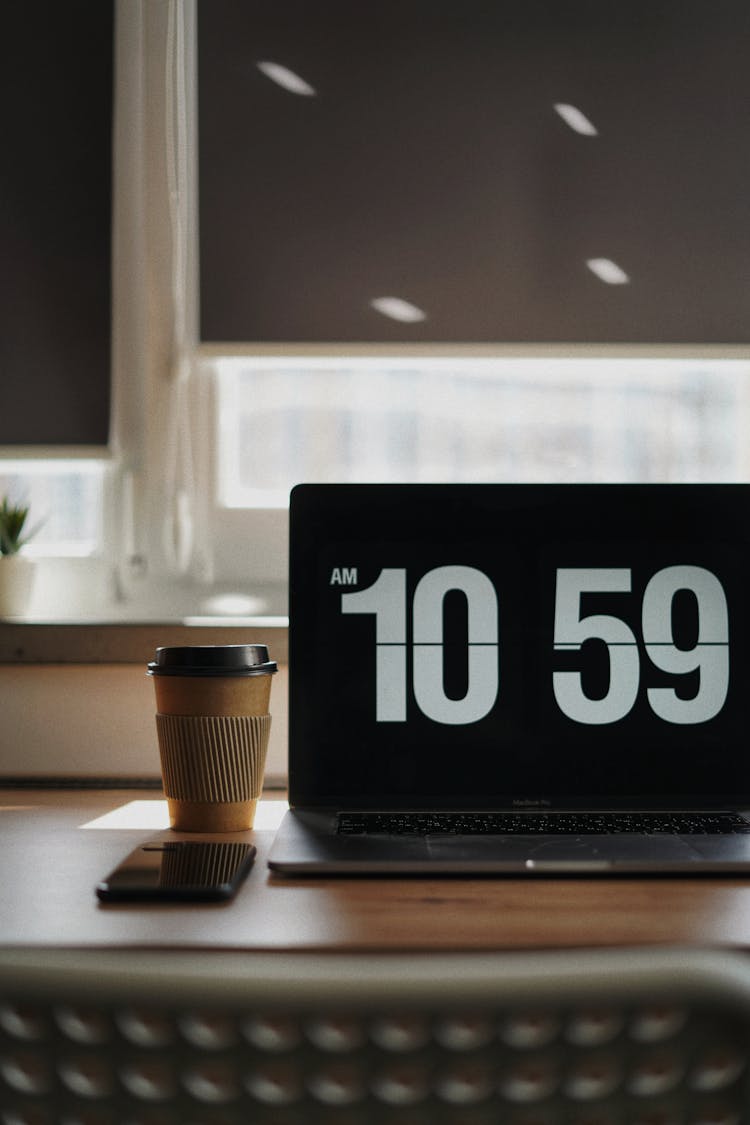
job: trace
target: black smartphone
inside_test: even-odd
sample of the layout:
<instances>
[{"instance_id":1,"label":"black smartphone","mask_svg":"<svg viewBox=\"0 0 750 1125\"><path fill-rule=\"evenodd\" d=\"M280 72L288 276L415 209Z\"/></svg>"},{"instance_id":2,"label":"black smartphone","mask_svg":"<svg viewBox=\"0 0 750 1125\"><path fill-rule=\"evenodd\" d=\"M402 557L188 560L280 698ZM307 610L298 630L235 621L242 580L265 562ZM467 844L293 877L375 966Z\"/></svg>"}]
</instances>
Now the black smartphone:
<instances>
[{"instance_id":1,"label":"black smartphone","mask_svg":"<svg viewBox=\"0 0 750 1125\"><path fill-rule=\"evenodd\" d=\"M102 901L206 901L227 900L233 896L252 865L256 851L255 846L247 843L226 841L208 841L156 840L140 846L124 859L96 888L97 897Z\"/></svg>"}]
</instances>

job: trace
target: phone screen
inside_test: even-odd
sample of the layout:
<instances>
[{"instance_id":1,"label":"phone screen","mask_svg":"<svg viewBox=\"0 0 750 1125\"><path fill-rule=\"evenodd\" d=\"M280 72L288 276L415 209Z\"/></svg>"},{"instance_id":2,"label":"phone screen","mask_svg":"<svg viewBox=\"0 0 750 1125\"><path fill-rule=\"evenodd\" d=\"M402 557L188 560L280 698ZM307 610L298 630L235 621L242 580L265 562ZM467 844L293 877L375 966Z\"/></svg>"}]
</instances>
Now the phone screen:
<instances>
[{"instance_id":1,"label":"phone screen","mask_svg":"<svg viewBox=\"0 0 750 1125\"><path fill-rule=\"evenodd\" d=\"M158 901L200 901L225 900L232 897L252 865L256 851L255 845L240 842L188 841L158 840L139 846L118 865L96 888L97 897L103 901L145 900Z\"/></svg>"}]
</instances>

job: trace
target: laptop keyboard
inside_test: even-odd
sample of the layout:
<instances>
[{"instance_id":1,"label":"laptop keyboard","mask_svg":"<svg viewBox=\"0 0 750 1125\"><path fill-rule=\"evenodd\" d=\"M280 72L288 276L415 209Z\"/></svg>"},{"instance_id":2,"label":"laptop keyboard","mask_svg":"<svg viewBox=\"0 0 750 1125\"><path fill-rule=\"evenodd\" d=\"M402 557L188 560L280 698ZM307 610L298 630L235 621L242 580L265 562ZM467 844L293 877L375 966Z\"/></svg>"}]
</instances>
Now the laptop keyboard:
<instances>
[{"instance_id":1,"label":"laptop keyboard","mask_svg":"<svg viewBox=\"0 0 750 1125\"><path fill-rule=\"evenodd\" d=\"M337 832L344 835L378 834L397 835L498 835L521 834L571 834L578 835L631 833L706 834L750 834L750 824L742 815L729 813L672 812L634 813L630 812L586 813L406 812L355 812L339 814Z\"/></svg>"}]
</instances>

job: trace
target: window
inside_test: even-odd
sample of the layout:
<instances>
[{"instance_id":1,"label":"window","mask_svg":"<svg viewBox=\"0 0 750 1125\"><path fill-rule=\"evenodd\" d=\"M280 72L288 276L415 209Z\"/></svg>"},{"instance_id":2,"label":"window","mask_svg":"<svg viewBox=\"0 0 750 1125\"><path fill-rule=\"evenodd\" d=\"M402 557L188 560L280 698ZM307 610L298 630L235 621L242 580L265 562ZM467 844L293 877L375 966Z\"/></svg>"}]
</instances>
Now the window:
<instances>
[{"instance_id":1,"label":"window","mask_svg":"<svg viewBox=\"0 0 750 1125\"><path fill-rule=\"evenodd\" d=\"M4 297L0 307L0 495L31 507L27 529L35 533L24 548L54 580L36 584L49 595L35 607L40 613L74 612L84 604L73 591L103 589L94 575L104 570L105 514L110 437L112 156L114 2L110 0L80 0L64 5L43 0L33 5L10 5L4 13L0 50L2 91L3 179L0 194L0 267Z\"/></svg>"},{"instance_id":2,"label":"window","mask_svg":"<svg viewBox=\"0 0 750 1125\"><path fill-rule=\"evenodd\" d=\"M677 360L571 359L340 360L315 358L298 363L233 357L215 361L219 392L219 504L237 509L282 505L297 480L397 482L518 480L559 481L733 481L745 476L747 465L744 436L750 402L746 363Z\"/></svg>"},{"instance_id":3,"label":"window","mask_svg":"<svg viewBox=\"0 0 750 1125\"><path fill-rule=\"evenodd\" d=\"M0 460L0 495L8 495L15 504L29 505L30 511L25 531L34 534L23 550L38 557L88 558L100 551L104 538L104 493L105 463L95 458L66 458L56 459Z\"/></svg>"},{"instance_id":4,"label":"window","mask_svg":"<svg viewBox=\"0 0 750 1125\"><path fill-rule=\"evenodd\" d=\"M750 313L744 278L750 254L749 152L743 140L750 85L742 44L750 17L740 0L636 3L614 9L580 0L562 4L385 2L364 10L336 0L284 5L197 0L200 223L200 370L214 389L215 459L212 463L214 578L238 582L250 567L271 582L275 565L250 528L274 539L290 487L299 480L550 480L697 481L746 479Z\"/></svg>"},{"instance_id":5,"label":"window","mask_svg":"<svg viewBox=\"0 0 750 1125\"><path fill-rule=\"evenodd\" d=\"M743 51L750 15L743 0L643 0L615 9L580 0L558 5L400 0L363 8L343 0L273 2L237 0L121 0L116 5L111 472L98 476L87 464L74 488L98 490L81 523L77 551L105 541L121 598L141 611L198 613L210 601L231 607L266 585L273 612L284 609L286 495L299 480L747 480L750 313L745 275L750 253L750 151L744 141L750 82ZM27 464L2 469L15 488L41 488L44 474ZM48 523L37 549L63 549L66 536ZM57 467L44 488L59 489L66 473Z\"/></svg>"}]
</instances>

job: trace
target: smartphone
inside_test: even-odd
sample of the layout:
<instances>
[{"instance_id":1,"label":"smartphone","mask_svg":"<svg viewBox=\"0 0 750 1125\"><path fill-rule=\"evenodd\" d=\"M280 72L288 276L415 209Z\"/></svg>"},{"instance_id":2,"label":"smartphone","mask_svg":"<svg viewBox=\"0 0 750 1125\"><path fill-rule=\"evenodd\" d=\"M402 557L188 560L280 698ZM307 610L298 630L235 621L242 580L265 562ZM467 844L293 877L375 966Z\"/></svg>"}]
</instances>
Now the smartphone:
<instances>
[{"instance_id":1,"label":"smartphone","mask_svg":"<svg viewBox=\"0 0 750 1125\"><path fill-rule=\"evenodd\" d=\"M252 866L256 851L253 844L225 841L220 842L206 841L158 840L140 846L124 859L96 888L97 897L102 901L208 901L227 900L232 897Z\"/></svg>"}]
</instances>

